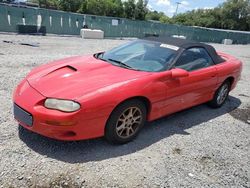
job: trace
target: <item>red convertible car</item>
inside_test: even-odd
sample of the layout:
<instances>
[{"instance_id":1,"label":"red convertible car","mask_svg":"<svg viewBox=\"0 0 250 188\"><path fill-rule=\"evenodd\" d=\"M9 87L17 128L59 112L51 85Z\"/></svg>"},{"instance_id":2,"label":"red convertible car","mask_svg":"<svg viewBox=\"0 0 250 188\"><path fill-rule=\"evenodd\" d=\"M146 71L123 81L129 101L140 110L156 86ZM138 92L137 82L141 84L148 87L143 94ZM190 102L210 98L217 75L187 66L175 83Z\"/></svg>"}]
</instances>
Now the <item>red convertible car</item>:
<instances>
[{"instance_id":1,"label":"red convertible car","mask_svg":"<svg viewBox=\"0 0 250 188\"><path fill-rule=\"evenodd\" d=\"M14 107L14 117L22 127L45 136L61 140L77 140L94 138L104 136L110 143L127 143L136 137L146 121L151 121L164 116L202 103L206 103L215 108L222 106L231 90L235 87L240 78L242 67L242 63L237 59L227 54L216 52L212 46L182 39L162 37L147 37L149 38L135 40L108 51L99 53L89 56L80 56L63 59L35 68L28 75L17 87L13 95Z\"/></svg>"}]
</instances>

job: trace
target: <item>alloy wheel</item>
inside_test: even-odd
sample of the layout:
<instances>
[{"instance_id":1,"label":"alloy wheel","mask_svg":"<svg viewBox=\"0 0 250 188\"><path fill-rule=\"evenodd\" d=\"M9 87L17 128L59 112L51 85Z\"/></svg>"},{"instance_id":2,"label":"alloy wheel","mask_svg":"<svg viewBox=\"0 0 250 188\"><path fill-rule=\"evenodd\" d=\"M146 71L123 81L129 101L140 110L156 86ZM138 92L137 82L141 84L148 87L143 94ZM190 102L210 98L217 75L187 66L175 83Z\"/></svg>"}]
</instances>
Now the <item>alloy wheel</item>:
<instances>
[{"instance_id":1,"label":"alloy wheel","mask_svg":"<svg viewBox=\"0 0 250 188\"><path fill-rule=\"evenodd\" d=\"M228 94L229 88L228 84L224 84L220 89L217 96L217 102L218 104L222 104L225 100L226 99Z\"/></svg>"},{"instance_id":2,"label":"alloy wheel","mask_svg":"<svg viewBox=\"0 0 250 188\"><path fill-rule=\"evenodd\" d=\"M116 123L116 132L119 137L124 138L128 138L135 134L137 131L142 121L142 114L141 110L137 107L130 107L128 108L122 112Z\"/></svg>"}]
</instances>

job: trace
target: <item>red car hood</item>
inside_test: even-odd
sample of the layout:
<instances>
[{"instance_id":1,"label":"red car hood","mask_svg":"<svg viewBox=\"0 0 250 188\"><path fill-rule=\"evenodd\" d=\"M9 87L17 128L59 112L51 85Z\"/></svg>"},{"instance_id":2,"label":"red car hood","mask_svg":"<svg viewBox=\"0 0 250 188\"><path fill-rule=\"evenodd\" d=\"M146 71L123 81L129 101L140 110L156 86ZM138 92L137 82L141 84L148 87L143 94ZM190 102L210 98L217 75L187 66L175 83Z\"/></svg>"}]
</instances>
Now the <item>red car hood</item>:
<instances>
[{"instance_id":1,"label":"red car hood","mask_svg":"<svg viewBox=\"0 0 250 188\"><path fill-rule=\"evenodd\" d=\"M102 61L97 59L92 56L79 56L65 59L41 66L35 69L28 75L27 79L31 86L43 95L47 97L51 97L67 99L75 99L98 89L117 83L139 78L140 77L150 74L150 73L138 71L131 70L120 67L115 66L107 62Z\"/></svg>"}]
</instances>

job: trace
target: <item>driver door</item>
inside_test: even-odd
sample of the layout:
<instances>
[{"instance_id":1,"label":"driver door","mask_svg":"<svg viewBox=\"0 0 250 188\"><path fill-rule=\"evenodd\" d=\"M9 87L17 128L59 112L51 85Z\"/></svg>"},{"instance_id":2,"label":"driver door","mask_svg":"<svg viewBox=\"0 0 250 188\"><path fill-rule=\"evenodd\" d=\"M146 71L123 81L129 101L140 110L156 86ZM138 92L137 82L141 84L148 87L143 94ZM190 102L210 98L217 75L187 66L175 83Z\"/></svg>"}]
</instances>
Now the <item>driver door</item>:
<instances>
[{"instance_id":1,"label":"driver door","mask_svg":"<svg viewBox=\"0 0 250 188\"><path fill-rule=\"evenodd\" d=\"M212 99L216 87L217 81L217 70L214 63L212 59L204 48L196 47L195 48L191 48L184 51L179 58L175 64L173 68L180 68L185 70L189 72L189 76L181 78L173 78L166 81L167 89L167 96L166 105L168 106L166 114L169 114L183 109L203 103L208 101Z\"/></svg>"}]
</instances>

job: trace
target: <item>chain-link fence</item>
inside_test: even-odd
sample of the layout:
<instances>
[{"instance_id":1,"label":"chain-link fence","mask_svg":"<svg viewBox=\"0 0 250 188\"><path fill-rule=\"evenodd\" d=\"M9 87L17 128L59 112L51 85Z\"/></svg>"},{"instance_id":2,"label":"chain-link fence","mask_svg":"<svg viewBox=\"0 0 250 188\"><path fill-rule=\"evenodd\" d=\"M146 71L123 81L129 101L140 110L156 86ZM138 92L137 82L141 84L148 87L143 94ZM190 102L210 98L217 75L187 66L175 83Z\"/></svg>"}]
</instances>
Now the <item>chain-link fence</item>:
<instances>
[{"instance_id":1,"label":"chain-link fence","mask_svg":"<svg viewBox=\"0 0 250 188\"><path fill-rule=\"evenodd\" d=\"M164 35L170 36L175 35L182 35L189 39L204 42L208 42L221 43L223 39L232 39L235 44L245 44L250 43L250 32L239 32L220 30L184 26L158 23L146 21L131 20L122 18L107 17L72 13L60 11L37 8L29 8L17 7L1 4L0 7L0 31L7 32L18 32L18 25L22 25L45 26L47 34L48 33L66 35L80 35L80 29L85 25L92 29L100 29L104 31L105 37L143 37L147 34Z\"/></svg>"}]
</instances>

